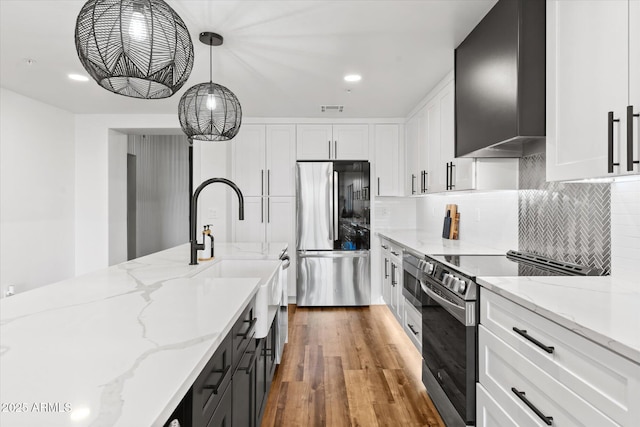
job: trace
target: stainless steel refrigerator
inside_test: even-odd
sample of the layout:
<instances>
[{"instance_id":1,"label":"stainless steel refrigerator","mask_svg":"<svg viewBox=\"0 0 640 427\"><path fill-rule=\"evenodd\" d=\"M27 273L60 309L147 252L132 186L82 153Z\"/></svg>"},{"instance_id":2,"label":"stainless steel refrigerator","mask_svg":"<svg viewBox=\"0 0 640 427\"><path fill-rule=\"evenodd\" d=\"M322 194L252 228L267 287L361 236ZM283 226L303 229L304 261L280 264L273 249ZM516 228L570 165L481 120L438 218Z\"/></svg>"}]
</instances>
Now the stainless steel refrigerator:
<instances>
[{"instance_id":1,"label":"stainless steel refrigerator","mask_svg":"<svg viewBox=\"0 0 640 427\"><path fill-rule=\"evenodd\" d=\"M369 243L370 206L369 195L370 170L368 162L336 161L332 162L298 162L296 170L297 206L297 306L352 306L369 305L371 297Z\"/></svg>"}]
</instances>

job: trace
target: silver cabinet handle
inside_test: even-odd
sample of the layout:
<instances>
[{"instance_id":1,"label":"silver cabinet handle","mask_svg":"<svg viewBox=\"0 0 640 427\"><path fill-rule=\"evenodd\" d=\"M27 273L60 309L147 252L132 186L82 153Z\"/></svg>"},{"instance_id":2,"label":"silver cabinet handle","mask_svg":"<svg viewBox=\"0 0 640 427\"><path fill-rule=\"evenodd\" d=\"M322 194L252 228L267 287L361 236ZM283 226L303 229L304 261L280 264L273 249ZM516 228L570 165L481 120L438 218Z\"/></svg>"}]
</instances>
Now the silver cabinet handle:
<instances>
[{"instance_id":1,"label":"silver cabinet handle","mask_svg":"<svg viewBox=\"0 0 640 427\"><path fill-rule=\"evenodd\" d=\"M267 172L267 195L270 195L270 169L268 169Z\"/></svg>"},{"instance_id":2,"label":"silver cabinet handle","mask_svg":"<svg viewBox=\"0 0 640 427\"><path fill-rule=\"evenodd\" d=\"M264 198L261 197L261 223L264 223Z\"/></svg>"},{"instance_id":3,"label":"silver cabinet handle","mask_svg":"<svg viewBox=\"0 0 640 427\"><path fill-rule=\"evenodd\" d=\"M380 193L380 177L378 177L377 180L377 194L379 197Z\"/></svg>"},{"instance_id":4,"label":"silver cabinet handle","mask_svg":"<svg viewBox=\"0 0 640 427\"><path fill-rule=\"evenodd\" d=\"M416 176L415 174L411 174L411 194L415 194L416 193L415 188L415 186L414 181L415 183Z\"/></svg>"},{"instance_id":5,"label":"silver cabinet handle","mask_svg":"<svg viewBox=\"0 0 640 427\"><path fill-rule=\"evenodd\" d=\"M267 200L267 223L270 223L270 204L271 200L269 197Z\"/></svg>"},{"instance_id":6,"label":"silver cabinet handle","mask_svg":"<svg viewBox=\"0 0 640 427\"><path fill-rule=\"evenodd\" d=\"M330 160L332 158L331 151L331 142L329 139L328 144L328 156Z\"/></svg>"},{"instance_id":7,"label":"silver cabinet handle","mask_svg":"<svg viewBox=\"0 0 640 427\"><path fill-rule=\"evenodd\" d=\"M264 194L264 171L265 170L261 169L261 196L265 195Z\"/></svg>"},{"instance_id":8,"label":"silver cabinet handle","mask_svg":"<svg viewBox=\"0 0 640 427\"><path fill-rule=\"evenodd\" d=\"M334 141L334 159L337 159L338 155L337 157L337 141L338 140Z\"/></svg>"}]
</instances>

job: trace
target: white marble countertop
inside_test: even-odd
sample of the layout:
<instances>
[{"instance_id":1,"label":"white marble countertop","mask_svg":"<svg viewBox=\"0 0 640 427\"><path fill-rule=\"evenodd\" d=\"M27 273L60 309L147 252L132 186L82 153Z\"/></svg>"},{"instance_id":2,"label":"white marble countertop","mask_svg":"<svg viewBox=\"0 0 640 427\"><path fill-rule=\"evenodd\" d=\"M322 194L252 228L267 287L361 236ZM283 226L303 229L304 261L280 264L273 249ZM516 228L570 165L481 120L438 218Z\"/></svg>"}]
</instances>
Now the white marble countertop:
<instances>
[{"instance_id":1,"label":"white marble countertop","mask_svg":"<svg viewBox=\"0 0 640 427\"><path fill-rule=\"evenodd\" d=\"M509 248L497 248L486 245L482 245L469 242L465 240L453 240L445 239L440 236L415 229L378 229L377 234L416 252L426 255L475 255L480 254L484 255L505 254Z\"/></svg>"},{"instance_id":2,"label":"white marble countertop","mask_svg":"<svg viewBox=\"0 0 640 427\"><path fill-rule=\"evenodd\" d=\"M197 266L189 266L189 248L187 244L92 273L5 298L0 303L0 397L2 404L0 424L8 426L161 426L178 404L257 290L260 279L191 278L197 273L211 266L213 262L202 262ZM234 244L216 243L216 258L247 259L277 259L286 243L259 244L243 243Z\"/></svg>"},{"instance_id":3,"label":"white marble countertop","mask_svg":"<svg viewBox=\"0 0 640 427\"><path fill-rule=\"evenodd\" d=\"M640 289L637 283L609 276L587 277L565 276L563 277L481 277L477 279L480 285L573 331L635 362L640 364Z\"/></svg>"}]
</instances>

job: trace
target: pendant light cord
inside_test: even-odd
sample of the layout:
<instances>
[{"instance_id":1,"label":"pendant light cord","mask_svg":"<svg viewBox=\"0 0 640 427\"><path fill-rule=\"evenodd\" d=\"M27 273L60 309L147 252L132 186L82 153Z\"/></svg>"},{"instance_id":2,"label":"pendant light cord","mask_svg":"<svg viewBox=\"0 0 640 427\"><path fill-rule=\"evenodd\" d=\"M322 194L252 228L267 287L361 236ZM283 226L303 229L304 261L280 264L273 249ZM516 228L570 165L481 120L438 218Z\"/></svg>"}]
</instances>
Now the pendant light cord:
<instances>
[{"instance_id":1,"label":"pendant light cord","mask_svg":"<svg viewBox=\"0 0 640 427\"><path fill-rule=\"evenodd\" d=\"M210 43L210 83L212 83L212 43Z\"/></svg>"}]
</instances>

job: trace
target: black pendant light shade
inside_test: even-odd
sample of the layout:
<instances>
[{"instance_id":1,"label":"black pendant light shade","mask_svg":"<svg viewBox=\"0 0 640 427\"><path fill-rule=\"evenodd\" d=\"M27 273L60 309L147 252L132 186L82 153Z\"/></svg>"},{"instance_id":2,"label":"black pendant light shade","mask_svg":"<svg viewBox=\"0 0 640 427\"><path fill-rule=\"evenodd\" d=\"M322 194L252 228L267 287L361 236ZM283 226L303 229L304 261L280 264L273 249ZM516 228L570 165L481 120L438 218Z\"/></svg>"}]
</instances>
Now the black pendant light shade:
<instances>
[{"instance_id":1,"label":"black pendant light shade","mask_svg":"<svg viewBox=\"0 0 640 427\"><path fill-rule=\"evenodd\" d=\"M170 6L161 0L88 0L82 8L77 19L75 33L75 44L80 61L89 74L102 86L109 91L125 96L148 99L168 98L183 86L190 74L194 59L193 44L185 23Z\"/></svg>"},{"instance_id":2,"label":"black pendant light shade","mask_svg":"<svg viewBox=\"0 0 640 427\"><path fill-rule=\"evenodd\" d=\"M206 141L226 141L234 138L240 129L242 114L241 106L236 96L227 88L221 85L209 82L196 85L188 89L181 98L179 104L179 118L182 129L189 138Z\"/></svg>"},{"instance_id":3,"label":"black pendant light shade","mask_svg":"<svg viewBox=\"0 0 640 427\"><path fill-rule=\"evenodd\" d=\"M242 117L242 111L240 103L234 93L224 86L212 82L212 69L211 46L220 46L223 42L223 36L212 32L202 32L198 38L201 42L210 46L210 82L198 84L188 89L182 96L179 103L179 119L183 132L191 139L206 141L226 141L235 137L240 129Z\"/></svg>"}]
</instances>

